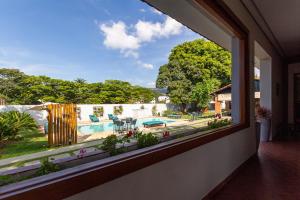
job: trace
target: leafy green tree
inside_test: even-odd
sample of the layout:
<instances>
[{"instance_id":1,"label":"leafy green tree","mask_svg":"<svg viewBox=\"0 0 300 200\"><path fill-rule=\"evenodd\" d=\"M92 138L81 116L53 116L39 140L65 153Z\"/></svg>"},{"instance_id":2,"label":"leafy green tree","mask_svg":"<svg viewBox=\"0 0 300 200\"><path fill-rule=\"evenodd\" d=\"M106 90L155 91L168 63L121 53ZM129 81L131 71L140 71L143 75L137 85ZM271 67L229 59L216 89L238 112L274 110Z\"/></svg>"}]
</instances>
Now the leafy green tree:
<instances>
[{"instance_id":1,"label":"leafy green tree","mask_svg":"<svg viewBox=\"0 0 300 200\"><path fill-rule=\"evenodd\" d=\"M216 79L212 79L208 80L204 81L206 82L196 84L192 91L192 99L201 110L203 110L206 108L207 108L209 101L210 103L211 97L211 93L219 87L220 83L220 81Z\"/></svg>"},{"instance_id":2,"label":"leafy green tree","mask_svg":"<svg viewBox=\"0 0 300 200\"><path fill-rule=\"evenodd\" d=\"M195 100L192 96L192 91L197 84L205 83L213 78L220 82L219 86L223 86L230 83L231 67L231 53L212 42L204 39L198 39L193 41L188 42L178 45L171 50L168 63L160 67L158 76L156 82L156 86L159 88L168 88L168 93L172 102L181 106L182 111L185 111L186 104L195 102Z\"/></svg>"},{"instance_id":3,"label":"leafy green tree","mask_svg":"<svg viewBox=\"0 0 300 200\"><path fill-rule=\"evenodd\" d=\"M103 83L100 82L96 83L88 83L83 79L78 78L74 81L67 81L58 79L54 79L46 76L30 76L23 73L18 70L1 68L0 71L0 94L5 97L8 103L25 104L38 104L43 102L66 103L86 103L90 104L111 103L134 103L138 101L146 103L150 102L155 96L155 93L149 89L138 86L134 86L127 82L116 80L108 80Z\"/></svg>"}]
</instances>

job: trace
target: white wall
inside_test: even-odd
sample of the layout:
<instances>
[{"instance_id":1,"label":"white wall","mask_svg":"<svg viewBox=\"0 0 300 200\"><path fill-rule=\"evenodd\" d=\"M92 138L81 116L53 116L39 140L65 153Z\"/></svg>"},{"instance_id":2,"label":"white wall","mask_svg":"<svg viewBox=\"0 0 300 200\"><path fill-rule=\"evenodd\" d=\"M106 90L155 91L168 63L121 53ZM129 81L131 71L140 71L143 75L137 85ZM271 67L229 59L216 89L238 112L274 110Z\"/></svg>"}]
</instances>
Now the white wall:
<instances>
[{"instance_id":1,"label":"white wall","mask_svg":"<svg viewBox=\"0 0 300 200\"><path fill-rule=\"evenodd\" d=\"M254 153L255 147L253 136L250 132L250 128L246 130L238 133L202 146L158 163L124 176L71 197L67 200L94 200L98 199L111 200L161 200L199 200L209 191L215 187L216 183L219 183L223 180L236 168L249 157Z\"/></svg>"},{"instance_id":2,"label":"white wall","mask_svg":"<svg viewBox=\"0 0 300 200\"><path fill-rule=\"evenodd\" d=\"M288 123L294 123L294 74L296 73L300 73L300 63L294 63L296 64L292 64L288 65Z\"/></svg>"},{"instance_id":3,"label":"white wall","mask_svg":"<svg viewBox=\"0 0 300 200\"><path fill-rule=\"evenodd\" d=\"M79 104L76 106L81 108L81 119L78 121L90 121L89 116L93 114L93 107L96 106L102 106L104 110L103 118L102 116L100 119L108 119L108 114L113 114L114 106L119 106L121 105L123 107L123 111L122 115L118 115L118 117L151 117L152 115L152 107L156 105L157 113L158 111L161 115L166 109L167 111L167 104ZM144 109L140 109L142 105L144 106Z\"/></svg>"},{"instance_id":4,"label":"white wall","mask_svg":"<svg viewBox=\"0 0 300 200\"><path fill-rule=\"evenodd\" d=\"M70 197L69 200L86 199L88 200L101 198L107 200L125 199L136 200L170 199L175 200L199 200L221 182L232 172L252 155L256 150L255 146L254 117L254 83L251 81L249 97L251 101L250 108L251 119L250 124L250 128L235 133L176 156L119 178L107 183ZM272 91L275 87L276 82L282 85L282 70L283 64L281 58L277 52L269 42L243 6L240 0L223 0L234 12L247 27L250 31L249 40L250 49L249 54L250 61L249 65L250 80L254 79L254 41L258 41L272 58ZM272 126L276 127L283 121L283 105L282 88L279 96L275 96L273 91L272 96L273 122ZM177 8L173 7L178 1L168 0L164 0L165 9L170 8L175 14L178 10L189 14L188 8L180 7ZM157 4L163 0L151 0L152 3ZM190 21L199 21L195 18Z\"/></svg>"},{"instance_id":5,"label":"white wall","mask_svg":"<svg viewBox=\"0 0 300 200\"><path fill-rule=\"evenodd\" d=\"M117 115L120 117L152 117L152 108L156 105L157 113L159 112L161 115L166 109L167 111L167 104L81 104L77 104L77 106L81 108L81 118L78 122L86 121L90 121L89 116L93 114L93 107L96 106L103 106L104 110L104 115L99 119L108 119L108 114L113 114L113 110L114 106L118 106L122 105L123 107L123 111L122 115ZM37 122L39 125L43 125L47 120L47 112L45 111L40 111L28 110L34 106L35 105L6 105L4 106L0 106L0 112L3 112L13 110L17 110L21 112L26 112L30 114ZM140 109L142 105L144 106L144 109Z\"/></svg>"}]
</instances>

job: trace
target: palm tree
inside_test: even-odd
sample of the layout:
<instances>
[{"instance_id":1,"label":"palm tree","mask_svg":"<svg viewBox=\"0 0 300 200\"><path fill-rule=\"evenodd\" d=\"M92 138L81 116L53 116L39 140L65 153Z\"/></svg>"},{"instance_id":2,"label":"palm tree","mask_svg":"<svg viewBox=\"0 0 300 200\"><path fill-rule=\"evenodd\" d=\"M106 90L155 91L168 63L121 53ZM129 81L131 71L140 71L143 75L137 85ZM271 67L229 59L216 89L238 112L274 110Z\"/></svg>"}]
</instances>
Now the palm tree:
<instances>
[{"instance_id":1,"label":"palm tree","mask_svg":"<svg viewBox=\"0 0 300 200\"><path fill-rule=\"evenodd\" d=\"M82 78L78 78L73 81L79 84L85 84L86 82L86 80Z\"/></svg>"}]
</instances>

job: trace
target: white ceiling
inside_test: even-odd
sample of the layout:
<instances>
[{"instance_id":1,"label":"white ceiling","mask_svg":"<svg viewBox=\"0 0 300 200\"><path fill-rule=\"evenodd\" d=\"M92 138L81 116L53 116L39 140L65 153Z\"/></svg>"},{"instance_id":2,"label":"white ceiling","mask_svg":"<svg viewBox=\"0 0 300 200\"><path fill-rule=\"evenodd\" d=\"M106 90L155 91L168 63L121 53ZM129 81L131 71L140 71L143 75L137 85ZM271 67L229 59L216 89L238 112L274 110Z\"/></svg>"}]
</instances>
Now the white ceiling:
<instances>
[{"instance_id":1,"label":"white ceiling","mask_svg":"<svg viewBox=\"0 0 300 200\"><path fill-rule=\"evenodd\" d=\"M294 57L300 55L300 0L243 0L246 6L252 15L263 30L273 41L277 47L279 51L286 57Z\"/></svg>"}]
</instances>

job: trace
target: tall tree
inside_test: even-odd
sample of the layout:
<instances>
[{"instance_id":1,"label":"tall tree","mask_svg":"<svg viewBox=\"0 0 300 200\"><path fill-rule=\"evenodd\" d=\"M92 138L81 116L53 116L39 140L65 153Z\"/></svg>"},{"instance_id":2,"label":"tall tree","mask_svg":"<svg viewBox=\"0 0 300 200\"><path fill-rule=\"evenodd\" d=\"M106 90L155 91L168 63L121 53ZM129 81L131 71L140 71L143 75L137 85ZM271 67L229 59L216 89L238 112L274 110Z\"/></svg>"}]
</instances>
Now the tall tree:
<instances>
[{"instance_id":1,"label":"tall tree","mask_svg":"<svg viewBox=\"0 0 300 200\"><path fill-rule=\"evenodd\" d=\"M194 98L192 98L192 91L197 84L205 83L213 78L220 82L219 86L223 86L230 83L231 67L231 53L212 42L204 39L198 39L196 40L178 45L172 49L169 58L168 63L160 67L158 76L156 82L156 86L159 88L168 88L168 93L172 102L181 105L182 111L184 111L187 103L196 103Z\"/></svg>"},{"instance_id":2,"label":"tall tree","mask_svg":"<svg viewBox=\"0 0 300 200\"><path fill-rule=\"evenodd\" d=\"M100 82L96 83L88 83L82 79L77 79L74 81L70 81L55 79L45 76L30 76L23 73L18 70L0 68L0 94L6 97L8 103L27 104L37 104L43 102L68 103L87 103L91 104L108 103L133 103L138 101L148 103L155 98L155 93L149 89L138 86L134 86L127 82L116 80L108 80L103 83Z\"/></svg>"}]
</instances>

